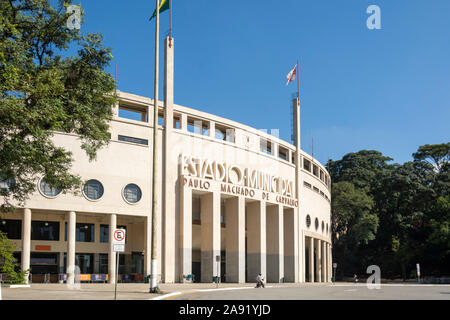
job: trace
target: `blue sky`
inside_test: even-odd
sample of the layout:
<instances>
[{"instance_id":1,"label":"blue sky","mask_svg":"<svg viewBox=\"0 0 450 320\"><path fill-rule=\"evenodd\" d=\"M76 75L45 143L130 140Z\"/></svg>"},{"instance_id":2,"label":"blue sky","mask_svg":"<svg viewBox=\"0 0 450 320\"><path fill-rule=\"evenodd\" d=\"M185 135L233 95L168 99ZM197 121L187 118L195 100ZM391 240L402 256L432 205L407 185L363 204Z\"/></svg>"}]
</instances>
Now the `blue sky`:
<instances>
[{"instance_id":1,"label":"blue sky","mask_svg":"<svg viewBox=\"0 0 450 320\"><path fill-rule=\"evenodd\" d=\"M400 163L411 160L411 155L421 145L449 142L450 99L450 0L398 0L392 1L366 0L304 0L255 0L241 1L173 0L173 24L175 44L175 103L215 114L261 129L280 129L280 138L291 142L291 98L298 88L295 82L286 87L286 75L300 59L300 80L302 149L309 153L314 138L314 156L324 164L329 158L336 160L348 153L364 149L378 150ZM118 86L120 90L153 98L154 54L154 21L147 22L155 7L155 1L134 0L128 1L85 0L81 2L86 15L81 33L102 32L105 46L110 47L118 66ZM381 8L381 30L369 30L366 25L368 6L375 4ZM160 70L163 70L162 42L169 30L169 11L162 13L160 24L161 61ZM107 71L114 75L114 61ZM162 76L160 85L162 98Z\"/></svg>"}]
</instances>

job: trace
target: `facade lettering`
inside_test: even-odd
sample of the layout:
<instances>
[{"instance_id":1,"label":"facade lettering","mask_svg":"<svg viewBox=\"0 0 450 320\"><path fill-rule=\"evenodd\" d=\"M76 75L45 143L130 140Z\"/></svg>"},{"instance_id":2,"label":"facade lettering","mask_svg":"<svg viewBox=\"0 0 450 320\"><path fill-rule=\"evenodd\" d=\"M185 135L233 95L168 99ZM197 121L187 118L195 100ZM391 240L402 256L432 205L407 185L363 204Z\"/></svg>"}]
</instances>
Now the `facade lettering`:
<instances>
[{"instance_id":1,"label":"facade lettering","mask_svg":"<svg viewBox=\"0 0 450 320\"><path fill-rule=\"evenodd\" d=\"M238 186L256 189L266 192L279 194L279 195L292 198L294 195L294 184L292 180L287 179L264 172L256 169L246 168L243 170L239 165L229 165L226 163L222 163L187 155L181 154L181 175L204 179L208 179L231 184Z\"/></svg>"}]
</instances>

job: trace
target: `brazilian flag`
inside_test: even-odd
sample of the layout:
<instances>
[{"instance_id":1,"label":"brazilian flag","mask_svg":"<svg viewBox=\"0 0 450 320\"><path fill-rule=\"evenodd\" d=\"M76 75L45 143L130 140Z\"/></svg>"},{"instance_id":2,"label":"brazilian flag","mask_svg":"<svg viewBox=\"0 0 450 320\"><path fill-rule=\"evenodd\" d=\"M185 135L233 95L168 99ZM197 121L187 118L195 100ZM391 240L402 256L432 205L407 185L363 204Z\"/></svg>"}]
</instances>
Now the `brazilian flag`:
<instances>
[{"instance_id":1,"label":"brazilian flag","mask_svg":"<svg viewBox=\"0 0 450 320\"><path fill-rule=\"evenodd\" d=\"M170 7L170 1L168 0L162 0L160 3L159 11L160 13L169 9ZM149 21L156 17L156 9L155 9L152 16L150 17Z\"/></svg>"}]
</instances>

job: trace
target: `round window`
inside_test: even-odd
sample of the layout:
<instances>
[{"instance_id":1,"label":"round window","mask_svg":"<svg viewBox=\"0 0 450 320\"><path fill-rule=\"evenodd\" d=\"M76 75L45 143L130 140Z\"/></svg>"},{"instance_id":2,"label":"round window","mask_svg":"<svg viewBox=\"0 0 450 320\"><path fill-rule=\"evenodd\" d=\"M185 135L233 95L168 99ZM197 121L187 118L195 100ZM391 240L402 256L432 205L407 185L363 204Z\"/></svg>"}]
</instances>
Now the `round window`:
<instances>
[{"instance_id":1,"label":"round window","mask_svg":"<svg viewBox=\"0 0 450 320\"><path fill-rule=\"evenodd\" d=\"M315 220L315 229L317 230L319 227L319 221L317 217Z\"/></svg>"},{"instance_id":2,"label":"round window","mask_svg":"<svg viewBox=\"0 0 450 320\"><path fill-rule=\"evenodd\" d=\"M311 224L311 219L309 215L307 215L306 218L306 222L307 228L309 228Z\"/></svg>"},{"instance_id":3,"label":"round window","mask_svg":"<svg viewBox=\"0 0 450 320\"><path fill-rule=\"evenodd\" d=\"M328 222L326 225L326 233L328 234L329 231L328 226Z\"/></svg>"},{"instance_id":4,"label":"round window","mask_svg":"<svg viewBox=\"0 0 450 320\"><path fill-rule=\"evenodd\" d=\"M323 220L321 226L322 228L322 232L324 232L324 230L325 226Z\"/></svg>"},{"instance_id":5,"label":"round window","mask_svg":"<svg viewBox=\"0 0 450 320\"><path fill-rule=\"evenodd\" d=\"M60 194L61 190L50 185L44 180L46 179L42 179L39 186L40 188L40 190L45 196L50 197L55 197Z\"/></svg>"},{"instance_id":6,"label":"round window","mask_svg":"<svg viewBox=\"0 0 450 320\"><path fill-rule=\"evenodd\" d=\"M100 199L103 195L104 191L103 185L98 181L93 179L88 181L87 181L85 185L83 190L84 194L88 199L92 200L96 200Z\"/></svg>"},{"instance_id":7,"label":"round window","mask_svg":"<svg viewBox=\"0 0 450 320\"><path fill-rule=\"evenodd\" d=\"M127 201L130 203L136 203L140 201L142 195L141 190L136 184L129 184L124 188L123 193L123 195L126 201Z\"/></svg>"}]
</instances>

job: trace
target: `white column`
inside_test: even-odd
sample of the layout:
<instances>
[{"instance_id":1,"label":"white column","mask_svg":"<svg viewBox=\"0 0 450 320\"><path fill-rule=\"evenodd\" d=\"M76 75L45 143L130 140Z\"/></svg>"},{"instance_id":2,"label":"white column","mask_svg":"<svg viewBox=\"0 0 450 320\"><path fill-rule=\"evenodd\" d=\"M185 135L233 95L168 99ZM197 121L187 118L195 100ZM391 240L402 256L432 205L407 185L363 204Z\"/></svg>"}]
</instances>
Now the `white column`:
<instances>
[{"instance_id":1,"label":"white column","mask_svg":"<svg viewBox=\"0 0 450 320\"><path fill-rule=\"evenodd\" d=\"M267 242L266 246L267 254L267 282L278 283L282 282L284 277L284 234L283 229L284 225L283 212L283 205L276 205L266 207L267 217L266 223L267 229Z\"/></svg>"},{"instance_id":2,"label":"white column","mask_svg":"<svg viewBox=\"0 0 450 320\"><path fill-rule=\"evenodd\" d=\"M186 131L187 131L187 114L183 113L181 115L181 130Z\"/></svg>"},{"instance_id":3,"label":"white column","mask_svg":"<svg viewBox=\"0 0 450 320\"><path fill-rule=\"evenodd\" d=\"M110 215L109 228L109 248L108 261L109 283L113 284L116 283L116 254L113 250L113 243L112 241L113 237L113 233L117 226L117 218L116 214L112 214Z\"/></svg>"},{"instance_id":4,"label":"white column","mask_svg":"<svg viewBox=\"0 0 450 320\"><path fill-rule=\"evenodd\" d=\"M327 282L327 268L328 270L327 261L327 255L326 242L324 241L322 241L322 282Z\"/></svg>"},{"instance_id":5,"label":"white column","mask_svg":"<svg viewBox=\"0 0 450 320\"><path fill-rule=\"evenodd\" d=\"M149 215L145 217L144 224L144 236L145 240L144 247L144 276L149 276L151 273L151 259L152 245L151 241L152 225L152 217L151 212Z\"/></svg>"},{"instance_id":6,"label":"white column","mask_svg":"<svg viewBox=\"0 0 450 320\"><path fill-rule=\"evenodd\" d=\"M215 123L214 121L210 121L209 124L209 137L214 138L215 138Z\"/></svg>"},{"instance_id":7,"label":"white column","mask_svg":"<svg viewBox=\"0 0 450 320\"><path fill-rule=\"evenodd\" d=\"M214 192L201 196L201 282L209 283L213 281L213 276L220 276L220 263L216 263L216 256L221 256L221 245L220 234L221 230L220 215L220 192Z\"/></svg>"},{"instance_id":8,"label":"white column","mask_svg":"<svg viewBox=\"0 0 450 320\"><path fill-rule=\"evenodd\" d=\"M309 281L313 283L314 281L315 276L314 257L314 239L313 237L309 237Z\"/></svg>"},{"instance_id":9,"label":"white column","mask_svg":"<svg viewBox=\"0 0 450 320\"><path fill-rule=\"evenodd\" d=\"M276 158L278 158L279 150L279 146L277 142L272 141L271 143L272 151L272 155ZM278 130L271 130L271 134L273 134L272 131L278 132Z\"/></svg>"},{"instance_id":10,"label":"white column","mask_svg":"<svg viewBox=\"0 0 450 320\"><path fill-rule=\"evenodd\" d=\"M225 205L226 229L226 281L229 282L245 283L245 206L245 199L242 195L238 197L234 197L226 200Z\"/></svg>"},{"instance_id":11,"label":"white column","mask_svg":"<svg viewBox=\"0 0 450 320\"><path fill-rule=\"evenodd\" d=\"M68 213L67 239L67 252L66 261L67 261L66 265L67 271L66 269L67 277L67 284L72 285L75 283L75 263L76 241L76 213L72 211Z\"/></svg>"},{"instance_id":12,"label":"white column","mask_svg":"<svg viewBox=\"0 0 450 320\"><path fill-rule=\"evenodd\" d=\"M266 205L265 201L257 201L248 203L247 208L247 281L252 282L256 281L256 277L260 272L266 280Z\"/></svg>"},{"instance_id":13,"label":"white column","mask_svg":"<svg viewBox=\"0 0 450 320\"><path fill-rule=\"evenodd\" d=\"M331 244L328 244L328 255L329 259L328 260L329 276L329 281L331 281L333 275L332 272L333 272L332 265L332 249Z\"/></svg>"},{"instance_id":14,"label":"white column","mask_svg":"<svg viewBox=\"0 0 450 320\"><path fill-rule=\"evenodd\" d=\"M315 263L316 269L316 282L322 282L321 276L322 272L322 270L321 265L322 267L321 258L321 240L317 239L316 240L316 259Z\"/></svg>"},{"instance_id":15,"label":"white column","mask_svg":"<svg viewBox=\"0 0 450 320\"><path fill-rule=\"evenodd\" d=\"M298 282L306 282L307 277L306 272L306 258L307 260L306 253L306 237L303 230L302 224L299 223L298 235L299 239L298 251L299 251L299 259L295 260L298 261L299 277Z\"/></svg>"},{"instance_id":16,"label":"white column","mask_svg":"<svg viewBox=\"0 0 450 320\"><path fill-rule=\"evenodd\" d=\"M173 283L175 280L175 268L176 264L175 249L176 244L175 227L176 223L175 212L175 202L174 197L176 190L176 171L172 169L175 167L177 156L173 154L172 149L173 113L174 81L174 39L167 37L165 40L165 58L164 97L164 115L165 119L164 138L164 211L164 230L163 234L165 251L163 256L164 280L165 283Z\"/></svg>"},{"instance_id":17,"label":"white column","mask_svg":"<svg viewBox=\"0 0 450 320\"><path fill-rule=\"evenodd\" d=\"M180 192L180 238L181 270L180 281L183 281L182 275L192 275L192 193L191 189L182 182L181 181Z\"/></svg>"},{"instance_id":18,"label":"white column","mask_svg":"<svg viewBox=\"0 0 450 320\"><path fill-rule=\"evenodd\" d=\"M31 217L32 213L30 209L25 208L23 213L22 234L22 267L21 265L22 270L28 270L30 267L30 260L31 238ZM29 280L29 276L28 272L25 276L25 281L27 284Z\"/></svg>"}]
</instances>

